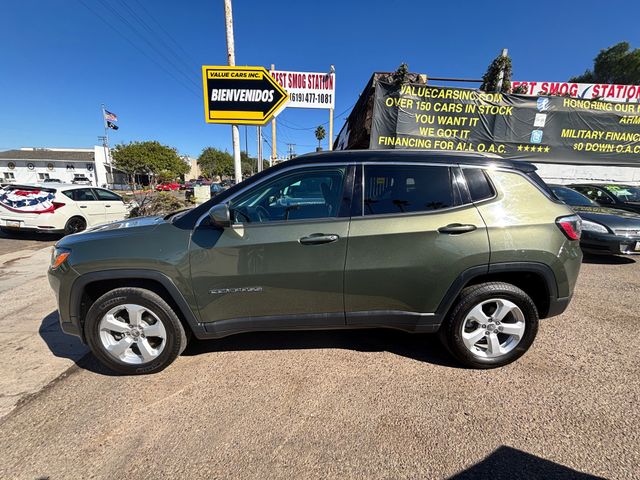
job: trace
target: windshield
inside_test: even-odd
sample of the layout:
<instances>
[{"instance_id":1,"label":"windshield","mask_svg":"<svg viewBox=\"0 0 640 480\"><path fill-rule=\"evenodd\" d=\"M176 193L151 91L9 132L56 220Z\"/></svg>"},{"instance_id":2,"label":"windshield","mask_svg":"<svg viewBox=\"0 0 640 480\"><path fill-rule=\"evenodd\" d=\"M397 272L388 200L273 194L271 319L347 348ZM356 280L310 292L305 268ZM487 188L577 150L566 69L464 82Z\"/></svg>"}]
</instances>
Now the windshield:
<instances>
[{"instance_id":1,"label":"windshield","mask_svg":"<svg viewBox=\"0 0 640 480\"><path fill-rule=\"evenodd\" d=\"M572 206L597 206L597 204L585 196L567 187L553 186L551 189L557 198L558 198L565 203Z\"/></svg>"},{"instance_id":2,"label":"windshield","mask_svg":"<svg viewBox=\"0 0 640 480\"><path fill-rule=\"evenodd\" d=\"M606 187L608 191L616 197L623 202L640 202L640 187L627 186L613 185L607 185Z\"/></svg>"}]
</instances>

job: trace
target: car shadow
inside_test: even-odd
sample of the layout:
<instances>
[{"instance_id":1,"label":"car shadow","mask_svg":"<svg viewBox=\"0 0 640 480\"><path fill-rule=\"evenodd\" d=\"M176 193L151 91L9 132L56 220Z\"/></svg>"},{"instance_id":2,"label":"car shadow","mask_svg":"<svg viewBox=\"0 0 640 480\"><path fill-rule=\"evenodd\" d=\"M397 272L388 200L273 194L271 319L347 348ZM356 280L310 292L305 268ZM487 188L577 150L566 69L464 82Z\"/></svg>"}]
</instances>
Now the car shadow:
<instances>
[{"instance_id":1,"label":"car shadow","mask_svg":"<svg viewBox=\"0 0 640 480\"><path fill-rule=\"evenodd\" d=\"M192 339L183 355L190 356L214 352L266 350L327 349L343 349L364 352L388 352L422 362L454 368L465 368L455 362L433 334L413 334L391 329L355 329L353 330L317 330L243 333L213 340L202 340Z\"/></svg>"},{"instance_id":2,"label":"car shadow","mask_svg":"<svg viewBox=\"0 0 640 480\"><path fill-rule=\"evenodd\" d=\"M447 480L493 480L498 479L521 480L604 480L603 477L596 476L578 471L562 465L508 446L501 446L480 462L452 476Z\"/></svg>"},{"instance_id":3,"label":"car shadow","mask_svg":"<svg viewBox=\"0 0 640 480\"><path fill-rule=\"evenodd\" d=\"M584 253L583 258L583 263L589 264L610 265L619 265L636 263L636 260L629 256L603 255L596 255L592 254Z\"/></svg>"},{"instance_id":4,"label":"car shadow","mask_svg":"<svg viewBox=\"0 0 640 480\"><path fill-rule=\"evenodd\" d=\"M454 368L465 368L455 362L433 334L411 334L400 331L385 329L360 329L358 330L328 330L242 333L219 339L199 340L192 338L182 355L193 356L216 352L263 350L287 350L328 348L337 349L345 349L363 352L380 352L385 351L419 361ZM120 375L99 363L86 346L77 337L65 334L61 329L59 322L59 313L54 311L42 319L39 333L53 355L73 360L78 367L103 375L114 376Z\"/></svg>"},{"instance_id":5,"label":"car shadow","mask_svg":"<svg viewBox=\"0 0 640 480\"><path fill-rule=\"evenodd\" d=\"M7 233L0 231L0 238L4 240L26 240L35 241L50 242L59 240L64 236L60 234L47 233L16 231L18 232Z\"/></svg>"},{"instance_id":6,"label":"car shadow","mask_svg":"<svg viewBox=\"0 0 640 480\"><path fill-rule=\"evenodd\" d=\"M97 360L90 352L87 346L82 343L77 337L66 334L61 330L58 311L56 310L44 317L39 328L39 334L53 355L57 357L73 360L76 365L81 368L98 374L110 376L115 376L119 375L101 364Z\"/></svg>"}]
</instances>

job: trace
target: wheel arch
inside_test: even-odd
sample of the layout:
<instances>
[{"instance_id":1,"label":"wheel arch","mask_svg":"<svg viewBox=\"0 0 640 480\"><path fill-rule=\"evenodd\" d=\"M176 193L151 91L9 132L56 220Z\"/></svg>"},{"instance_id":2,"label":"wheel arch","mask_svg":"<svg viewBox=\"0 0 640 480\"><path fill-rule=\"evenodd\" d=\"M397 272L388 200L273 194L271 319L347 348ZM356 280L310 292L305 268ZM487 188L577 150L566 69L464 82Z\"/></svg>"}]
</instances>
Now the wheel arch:
<instances>
[{"instance_id":1,"label":"wheel arch","mask_svg":"<svg viewBox=\"0 0 640 480\"><path fill-rule=\"evenodd\" d=\"M511 284L519 288L529 295L538 309L539 317L544 318L561 314L569 300L558 299L558 288L555 276L551 268L545 264L534 262L505 262L470 268L462 273L454 282L445 295L436 312L439 318L444 319L452 309L464 288L482 283L499 281Z\"/></svg>"},{"instance_id":2,"label":"wheel arch","mask_svg":"<svg viewBox=\"0 0 640 480\"><path fill-rule=\"evenodd\" d=\"M192 310L182 294L171 279L159 271L141 270L109 270L89 273L82 275L76 279L71 288L70 295L70 315L72 322L78 325L82 340L86 342L84 330L85 317L90 307L100 296L116 288L125 287L131 287L144 288L157 294L167 302L175 312L186 330L190 330L197 336L202 328Z\"/></svg>"}]
</instances>

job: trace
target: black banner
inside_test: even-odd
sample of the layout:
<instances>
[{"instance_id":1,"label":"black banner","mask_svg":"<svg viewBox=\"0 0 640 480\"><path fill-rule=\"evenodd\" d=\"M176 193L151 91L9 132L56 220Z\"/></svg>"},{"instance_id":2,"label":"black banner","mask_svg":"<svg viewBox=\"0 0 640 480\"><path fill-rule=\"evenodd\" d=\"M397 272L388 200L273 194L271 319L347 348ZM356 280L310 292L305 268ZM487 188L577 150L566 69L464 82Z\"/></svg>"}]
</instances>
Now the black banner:
<instances>
[{"instance_id":1,"label":"black banner","mask_svg":"<svg viewBox=\"0 0 640 480\"><path fill-rule=\"evenodd\" d=\"M431 86L416 83L399 85L378 81L375 90L369 149L406 148L493 153L506 158L543 162L577 164L640 165L640 103L622 103L561 97L533 97L483 92L478 90Z\"/></svg>"}]
</instances>

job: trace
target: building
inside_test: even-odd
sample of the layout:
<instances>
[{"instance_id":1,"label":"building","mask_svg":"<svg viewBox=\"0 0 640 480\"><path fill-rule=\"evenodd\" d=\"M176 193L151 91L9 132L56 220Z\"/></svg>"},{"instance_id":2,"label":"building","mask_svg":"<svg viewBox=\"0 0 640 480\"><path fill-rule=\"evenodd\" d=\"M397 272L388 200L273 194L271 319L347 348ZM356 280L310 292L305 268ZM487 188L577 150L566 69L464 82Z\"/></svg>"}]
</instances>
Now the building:
<instances>
[{"instance_id":1,"label":"building","mask_svg":"<svg viewBox=\"0 0 640 480\"><path fill-rule=\"evenodd\" d=\"M64 183L70 183L79 178L86 177L94 186L106 186L112 184L111 175L111 167L108 161L108 150L102 146L96 146L92 148L40 148L30 147L0 152L0 183L16 183L20 184L41 182L47 179L54 179Z\"/></svg>"},{"instance_id":2,"label":"building","mask_svg":"<svg viewBox=\"0 0 640 480\"><path fill-rule=\"evenodd\" d=\"M182 156L183 160L190 166L190 170L185 176L185 180L191 180L200 178L202 174L201 170L196 158L191 157L187 156Z\"/></svg>"}]
</instances>

